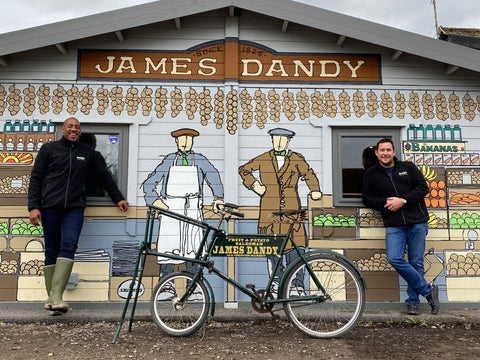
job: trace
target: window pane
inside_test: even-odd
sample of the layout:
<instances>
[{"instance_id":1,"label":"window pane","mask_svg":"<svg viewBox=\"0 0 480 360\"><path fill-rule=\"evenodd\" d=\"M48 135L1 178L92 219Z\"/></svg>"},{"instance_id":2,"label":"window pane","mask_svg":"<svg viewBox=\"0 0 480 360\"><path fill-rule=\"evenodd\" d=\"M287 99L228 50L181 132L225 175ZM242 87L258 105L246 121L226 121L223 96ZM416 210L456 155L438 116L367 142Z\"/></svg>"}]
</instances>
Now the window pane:
<instances>
[{"instance_id":1,"label":"window pane","mask_svg":"<svg viewBox=\"0 0 480 360\"><path fill-rule=\"evenodd\" d=\"M115 182L118 183L118 149L116 145L117 141L116 140L113 148L110 144L109 135L101 134L96 134L93 132L87 132L83 131L80 138L80 141L88 144L94 148L99 153L100 153ZM89 176L87 179L87 197L97 197L106 198L108 195L105 189L96 176ZM114 138L118 139L117 134Z\"/></svg>"},{"instance_id":2,"label":"window pane","mask_svg":"<svg viewBox=\"0 0 480 360\"><path fill-rule=\"evenodd\" d=\"M104 134L96 134L97 142L97 146L96 150L102 154L106 161L107 167L110 171L116 183L118 183L119 161L119 151L118 134L112 134L108 135Z\"/></svg>"}]
</instances>

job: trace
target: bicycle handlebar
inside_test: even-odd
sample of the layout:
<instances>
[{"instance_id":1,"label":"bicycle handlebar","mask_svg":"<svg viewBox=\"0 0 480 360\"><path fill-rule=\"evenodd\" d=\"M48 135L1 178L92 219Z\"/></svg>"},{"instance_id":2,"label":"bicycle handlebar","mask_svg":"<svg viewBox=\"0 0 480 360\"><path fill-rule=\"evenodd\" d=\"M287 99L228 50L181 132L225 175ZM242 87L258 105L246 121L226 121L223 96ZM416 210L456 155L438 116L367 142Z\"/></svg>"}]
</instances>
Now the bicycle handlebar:
<instances>
[{"instance_id":1,"label":"bicycle handlebar","mask_svg":"<svg viewBox=\"0 0 480 360\"><path fill-rule=\"evenodd\" d=\"M273 215L282 216L300 215L302 215L308 210L306 209L298 209L298 210L280 211L276 212L272 212Z\"/></svg>"},{"instance_id":2,"label":"bicycle handlebar","mask_svg":"<svg viewBox=\"0 0 480 360\"><path fill-rule=\"evenodd\" d=\"M296 223L305 223L307 220L307 209L297 209L299 210L280 211L272 212L268 217L269 221L277 223L293 224Z\"/></svg>"},{"instance_id":3,"label":"bicycle handlebar","mask_svg":"<svg viewBox=\"0 0 480 360\"><path fill-rule=\"evenodd\" d=\"M230 203L220 203L216 205L217 209L220 213L225 214L232 215L237 217L244 218L245 215L242 213L236 211L233 209L238 209L238 205Z\"/></svg>"}]
</instances>

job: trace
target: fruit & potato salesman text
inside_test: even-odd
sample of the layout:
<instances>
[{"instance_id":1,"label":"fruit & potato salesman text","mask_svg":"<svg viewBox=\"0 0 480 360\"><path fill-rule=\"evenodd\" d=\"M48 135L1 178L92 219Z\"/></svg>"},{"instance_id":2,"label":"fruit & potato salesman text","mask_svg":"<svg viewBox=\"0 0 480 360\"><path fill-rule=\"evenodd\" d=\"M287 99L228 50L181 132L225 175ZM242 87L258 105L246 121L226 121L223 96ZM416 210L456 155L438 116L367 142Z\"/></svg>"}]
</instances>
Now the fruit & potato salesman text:
<instances>
[{"instance_id":1,"label":"fruit & potato salesman text","mask_svg":"<svg viewBox=\"0 0 480 360\"><path fill-rule=\"evenodd\" d=\"M220 239L217 239L212 252L212 256L234 256L257 257L275 256L279 254L279 241L266 238L224 238Z\"/></svg>"}]
</instances>

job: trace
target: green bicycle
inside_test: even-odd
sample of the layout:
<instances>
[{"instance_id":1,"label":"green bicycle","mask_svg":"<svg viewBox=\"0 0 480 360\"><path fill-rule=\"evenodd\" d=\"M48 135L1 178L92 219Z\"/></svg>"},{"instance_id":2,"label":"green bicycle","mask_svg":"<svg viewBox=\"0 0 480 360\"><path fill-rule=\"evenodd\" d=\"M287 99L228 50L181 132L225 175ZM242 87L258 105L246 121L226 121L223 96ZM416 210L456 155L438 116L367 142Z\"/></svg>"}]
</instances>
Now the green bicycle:
<instances>
[{"instance_id":1,"label":"green bicycle","mask_svg":"<svg viewBox=\"0 0 480 360\"><path fill-rule=\"evenodd\" d=\"M303 252L294 241L292 236L295 225L306 222L306 210L276 212L271 214L271 221L289 224L289 231L287 235L264 234L228 234L219 227L224 220L243 217L234 204L224 204L218 211L220 217L217 227L153 206L148 206L145 238L139 250L136 267L124 308L121 320L113 341L118 337L130 300L134 297L129 329L130 331L140 287L135 285L141 282L146 256L155 255L196 264L196 270L183 270L175 272L161 278L152 293L150 304L151 314L156 324L168 335L177 337L190 335L199 330L207 319L209 312L213 317L215 308L215 300L213 290L204 274L205 269L231 284L250 297L252 306L257 312L274 314L274 305L281 305L289 321L301 332L314 338L328 338L339 337L350 331L360 321L365 305L365 281L360 271L353 262L341 254L327 250L318 250ZM279 281L275 276L281 261L273 261L274 265L265 289L256 289L254 284L242 285L216 268L211 257L226 254L243 256L248 251L255 252L261 256L281 259L287 244L290 243L297 255L284 271ZM194 258L158 252L151 249L153 226L156 219L166 216L203 228L203 238Z\"/></svg>"}]
</instances>

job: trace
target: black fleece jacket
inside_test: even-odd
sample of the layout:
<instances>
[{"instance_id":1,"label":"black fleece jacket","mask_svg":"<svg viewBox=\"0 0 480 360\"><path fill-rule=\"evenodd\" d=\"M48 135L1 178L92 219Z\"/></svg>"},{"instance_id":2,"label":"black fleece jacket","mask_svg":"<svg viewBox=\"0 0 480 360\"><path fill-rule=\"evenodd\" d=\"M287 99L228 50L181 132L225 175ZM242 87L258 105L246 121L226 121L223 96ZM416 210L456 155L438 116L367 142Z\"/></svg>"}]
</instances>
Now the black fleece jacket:
<instances>
[{"instance_id":1,"label":"black fleece jacket","mask_svg":"<svg viewBox=\"0 0 480 360\"><path fill-rule=\"evenodd\" d=\"M86 208L86 199L87 177L96 176L100 182L104 186L115 204L124 199L113 179L103 160L92 147L84 143L77 142L73 143L63 137L59 140L43 145L37 155L31 174L28 193L28 210L37 209L59 209Z\"/></svg>"},{"instance_id":2,"label":"black fleece jacket","mask_svg":"<svg viewBox=\"0 0 480 360\"><path fill-rule=\"evenodd\" d=\"M379 164L371 167L366 171L363 180L363 193L362 198L365 205L376 210L380 209L385 227L400 226L407 226L427 221L429 218L424 199L425 195L429 192L428 186L420 170L411 162L399 161L395 158L391 178L387 173L383 167ZM407 203L397 211L393 212L384 207L388 197L399 197L407 200Z\"/></svg>"}]
</instances>

